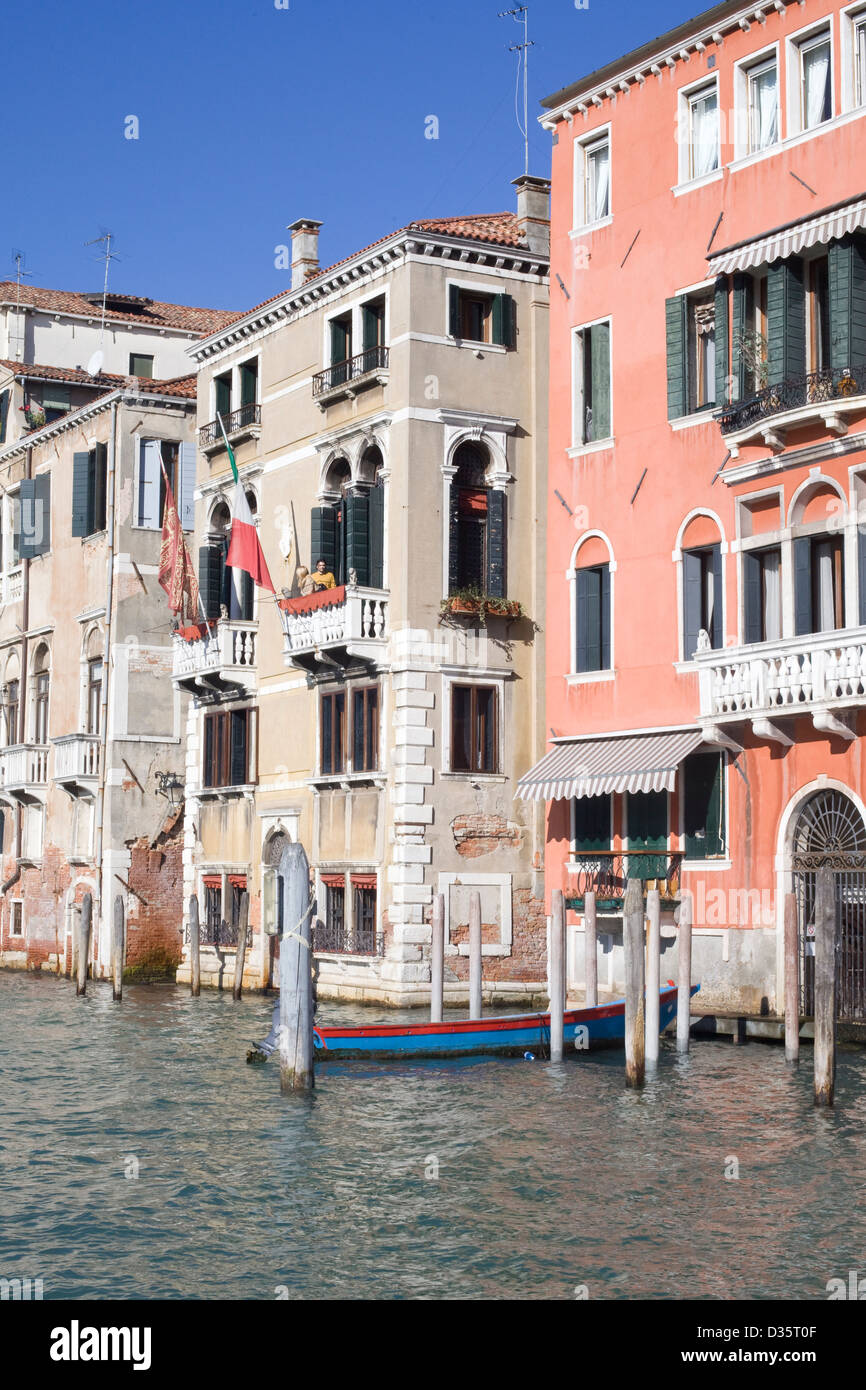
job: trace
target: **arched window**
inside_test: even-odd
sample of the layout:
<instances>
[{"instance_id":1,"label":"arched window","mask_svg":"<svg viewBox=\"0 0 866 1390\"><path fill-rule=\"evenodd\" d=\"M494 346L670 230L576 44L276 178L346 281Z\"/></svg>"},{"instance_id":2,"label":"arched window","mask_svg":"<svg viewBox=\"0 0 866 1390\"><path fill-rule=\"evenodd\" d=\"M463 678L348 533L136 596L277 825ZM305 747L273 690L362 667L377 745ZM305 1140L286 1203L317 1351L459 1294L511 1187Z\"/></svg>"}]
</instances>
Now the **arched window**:
<instances>
[{"instance_id":1,"label":"arched window","mask_svg":"<svg viewBox=\"0 0 866 1390\"><path fill-rule=\"evenodd\" d=\"M600 535L590 535L580 542L575 557L575 567L570 576L573 583L573 673L606 672L612 670L612 577L613 567L607 541Z\"/></svg>"},{"instance_id":2,"label":"arched window","mask_svg":"<svg viewBox=\"0 0 866 1390\"><path fill-rule=\"evenodd\" d=\"M85 728L87 733L97 736L101 734L103 666L103 638L98 628L93 628L88 635L85 647L86 675L85 704Z\"/></svg>"},{"instance_id":3,"label":"arched window","mask_svg":"<svg viewBox=\"0 0 866 1390\"><path fill-rule=\"evenodd\" d=\"M20 663L17 653L12 653L6 663L2 691L2 728L4 746L10 746L20 742L19 728L20 706Z\"/></svg>"},{"instance_id":4,"label":"arched window","mask_svg":"<svg viewBox=\"0 0 866 1390\"><path fill-rule=\"evenodd\" d=\"M47 644L43 643L38 647L34 657L32 675L32 706L33 742L41 745L48 744L50 672L50 656Z\"/></svg>"},{"instance_id":5,"label":"arched window","mask_svg":"<svg viewBox=\"0 0 866 1390\"><path fill-rule=\"evenodd\" d=\"M283 914L282 885L278 871L281 858L285 849L291 842L289 835L283 829L277 829L270 834L263 847L262 864L262 892L263 910L262 914L263 928L266 935L277 935L283 929Z\"/></svg>"},{"instance_id":6,"label":"arched window","mask_svg":"<svg viewBox=\"0 0 866 1390\"><path fill-rule=\"evenodd\" d=\"M802 635L845 627L844 578L844 543L842 531L828 524L837 520L845 505L835 488L827 483L818 482L815 486L800 492L791 509L791 526L809 527L811 534L796 536L793 545L795 619L795 634Z\"/></svg>"},{"instance_id":7,"label":"arched window","mask_svg":"<svg viewBox=\"0 0 866 1390\"><path fill-rule=\"evenodd\" d=\"M383 536L384 492L377 475L383 461L378 447L370 446L360 460L357 479L353 480L350 465L345 458L334 459L327 471L323 490L328 500L313 509L311 520L311 570L321 558L339 585L349 583L380 588L383 582Z\"/></svg>"},{"instance_id":8,"label":"arched window","mask_svg":"<svg viewBox=\"0 0 866 1390\"><path fill-rule=\"evenodd\" d=\"M450 595L465 591L506 598L505 565L506 518L506 494L490 487L487 481L489 456L484 446L471 442L463 442L456 451L452 460L456 471L451 481L449 513L449 559L448 586Z\"/></svg>"},{"instance_id":9,"label":"arched window","mask_svg":"<svg viewBox=\"0 0 866 1390\"><path fill-rule=\"evenodd\" d=\"M226 564L231 532L231 516L227 504L221 501L215 507L211 515L206 543L199 550L199 582L202 604L209 619L220 618L224 610L230 619L252 621L254 610L254 585L251 576L244 571L231 568ZM254 493L248 492L246 498L254 518L257 505Z\"/></svg>"},{"instance_id":10,"label":"arched window","mask_svg":"<svg viewBox=\"0 0 866 1390\"><path fill-rule=\"evenodd\" d=\"M722 547L719 527L715 519L701 512L690 519L684 529L679 546L682 569L682 660L689 661L704 641L708 641L710 649L720 649L723 645L723 608Z\"/></svg>"}]
</instances>

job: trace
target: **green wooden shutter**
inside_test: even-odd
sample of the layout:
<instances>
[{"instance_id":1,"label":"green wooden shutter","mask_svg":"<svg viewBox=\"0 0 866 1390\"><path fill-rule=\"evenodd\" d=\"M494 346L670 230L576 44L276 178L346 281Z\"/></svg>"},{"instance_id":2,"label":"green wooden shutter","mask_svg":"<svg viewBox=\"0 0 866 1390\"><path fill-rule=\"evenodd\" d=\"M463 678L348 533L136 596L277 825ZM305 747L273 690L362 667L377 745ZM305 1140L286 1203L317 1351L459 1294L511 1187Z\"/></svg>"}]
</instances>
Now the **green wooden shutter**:
<instances>
[{"instance_id":1,"label":"green wooden shutter","mask_svg":"<svg viewBox=\"0 0 866 1390\"><path fill-rule=\"evenodd\" d=\"M683 768L685 851L687 859L701 859L719 856L724 853L724 831L722 757L717 754L693 754L684 761Z\"/></svg>"},{"instance_id":2,"label":"green wooden shutter","mask_svg":"<svg viewBox=\"0 0 866 1390\"><path fill-rule=\"evenodd\" d=\"M72 525L71 534L80 538L89 534L88 525L90 509L90 492L89 488L90 470L90 456L87 451L73 453L72 506Z\"/></svg>"},{"instance_id":3,"label":"green wooden shutter","mask_svg":"<svg viewBox=\"0 0 866 1390\"><path fill-rule=\"evenodd\" d=\"M576 853L590 853L594 851L609 851L611 842L611 799L609 794L578 798L574 802L574 845Z\"/></svg>"},{"instance_id":4,"label":"green wooden shutter","mask_svg":"<svg viewBox=\"0 0 866 1390\"><path fill-rule=\"evenodd\" d=\"M697 647L702 615L702 557L699 551L684 551L683 556L683 627L684 641L683 656L686 661L691 660Z\"/></svg>"},{"instance_id":5,"label":"green wooden shutter","mask_svg":"<svg viewBox=\"0 0 866 1390\"><path fill-rule=\"evenodd\" d=\"M866 363L866 239L862 235L850 234L828 245L830 335L831 339L831 367L842 371Z\"/></svg>"},{"instance_id":6,"label":"green wooden shutter","mask_svg":"<svg viewBox=\"0 0 866 1390\"><path fill-rule=\"evenodd\" d=\"M713 649L720 649L723 645L723 623L724 601L722 577L721 546L716 545L711 548L711 566L713 578L713 610L711 622L710 640Z\"/></svg>"},{"instance_id":7,"label":"green wooden shutter","mask_svg":"<svg viewBox=\"0 0 866 1390\"><path fill-rule=\"evenodd\" d=\"M6 435L9 402L11 391L7 390L0 393L0 443L5 442Z\"/></svg>"},{"instance_id":8,"label":"green wooden shutter","mask_svg":"<svg viewBox=\"0 0 866 1390\"><path fill-rule=\"evenodd\" d=\"M744 606L744 640L746 644L756 643L762 641L763 631L762 598L762 568L759 554L745 550L742 555L742 563Z\"/></svg>"},{"instance_id":9,"label":"green wooden shutter","mask_svg":"<svg viewBox=\"0 0 866 1390\"><path fill-rule=\"evenodd\" d=\"M504 490L490 489L487 495L488 506L487 519L487 558L486 591L491 597L506 598L507 496Z\"/></svg>"},{"instance_id":10,"label":"green wooden shutter","mask_svg":"<svg viewBox=\"0 0 866 1390\"><path fill-rule=\"evenodd\" d=\"M718 276L715 285L715 325L714 330L715 352L715 406L720 408L730 403L728 386L729 364L729 335L728 290L727 276Z\"/></svg>"},{"instance_id":11,"label":"green wooden shutter","mask_svg":"<svg viewBox=\"0 0 866 1390\"><path fill-rule=\"evenodd\" d=\"M687 367L687 300L684 295L669 297L665 303L666 325L667 391L668 419L683 417L688 410Z\"/></svg>"},{"instance_id":12,"label":"green wooden shutter","mask_svg":"<svg viewBox=\"0 0 866 1390\"><path fill-rule=\"evenodd\" d=\"M449 288L449 335L455 337L460 337L460 291L459 286L452 284Z\"/></svg>"},{"instance_id":13,"label":"green wooden shutter","mask_svg":"<svg viewBox=\"0 0 866 1390\"><path fill-rule=\"evenodd\" d=\"M254 362L242 364L239 371L240 381L240 406L248 405L256 403L258 383L258 363Z\"/></svg>"},{"instance_id":14,"label":"green wooden shutter","mask_svg":"<svg viewBox=\"0 0 866 1390\"><path fill-rule=\"evenodd\" d=\"M21 522L21 559L33 559L50 551L50 488L51 478L49 473L42 473L31 479L23 479L20 488Z\"/></svg>"},{"instance_id":15,"label":"green wooden shutter","mask_svg":"<svg viewBox=\"0 0 866 1390\"><path fill-rule=\"evenodd\" d=\"M511 296L504 294L494 296L492 308L492 335L494 343L510 348L514 347L515 311L515 303Z\"/></svg>"},{"instance_id":16,"label":"green wooden shutter","mask_svg":"<svg viewBox=\"0 0 866 1390\"><path fill-rule=\"evenodd\" d=\"M600 636L600 652L601 670L609 670L611 666L611 575L609 565L601 567L600 606L599 618Z\"/></svg>"},{"instance_id":17,"label":"green wooden shutter","mask_svg":"<svg viewBox=\"0 0 866 1390\"><path fill-rule=\"evenodd\" d=\"M199 585L202 604L207 619L217 619L220 615L220 610L223 570L221 542L202 545L199 550Z\"/></svg>"},{"instance_id":18,"label":"green wooden shutter","mask_svg":"<svg viewBox=\"0 0 866 1390\"><path fill-rule=\"evenodd\" d=\"M777 261L768 268L767 286L768 385L780 384L788 379L804 376L806 367L805 287L803 265L799 259L794 258L786 261Z\"/></svg>"},{"instance_id":19,"label":"green wooden shutter","mask_svg":"<svg viewBox=\"0 0 866 1390\"><path fill-rule=\"evenodd\" d=\"M215 406L217 414L221 416L224 422L226 417L231 411L231 388L230 381L224 377L219 377L215 379Z\"/></svg>"},{"instance_id":20,"label":"green wooden shutter","mask_svg":"<svg viewBox=\"0 0 866 1390\"><path fill-rule=\"evenodd\" d=\"M797 635L810 634L813 630L812 597L811 540L807 537L795 539L794 544L795 612L795 631Z\"/></svg>"},{"instance_id":21,"label":"green wooden shutter","mask_svg":"<svg viewBox=\"0 0 866 1390\"><path fill-rule=\"evenodd\" d=\"M370 582L369 509L368 493L347 496L344 500L346 536L346 580L352 568L356 571L358 585L367 586Z\"/></svg>"},{"instance_id":22,"label":"green wooden shutter","mask_svg":"<svg viewBox=\"0 0 866 1390\"><path fill-rule=\"evenodd\" d=\"M608 439L611 434L611 382L610 327L609 323L601 323L591 327L589 331L591 363L592 425L592 440Z\"/></svg>"},{"instance_id":23,"label":"green wooden shutter","mask_svg":"<svg viewBox=\"0 0 866 1390\"><path fill-rule=\"evenodd\" d=\"M601 569L596 568L577 570L577 638L576 667L578 672L602 670L601 592L602 588Z\"/></svg>"},{"instance_id":24,"label":"green wooden shutter","mask_svg":"<svg viewBox=\"0 0 866 1390\"><path fill-rule=\"evenodd\" d=\"M384 488L381 483L371 489L369 496L369 542L370 556L369 585L374 588L383 588L384 554Z\"/></svg>"},{"instance_id":25,"label":"green wooden shutter","mask_svg":"<svg viewBox=\"0 0 866 1390\"><path fill-rule=\"evenodd\" d=\"M249 711L245 709L231 711L230 778L230 785L236 786L245 784L249 781L248 756Z\"/></svg>"},{"instance_id":26,"label":"green wooden shutter","mask_svg":"<svg viewBox=\"0 0 866 1390\"><path fill-rule=\"evenodd\" d=\"M742 339L752 333L754 325L754 283L751 275L744 273L736 273L733 278L732 307L732 371L735 399L742 400L752 393L754 386L751 370L742 349Z\"/></svg>"},{"instance_id":27,"label":"green wooden shutter","mask_svg":"<svg viewBox=\"0 0 866 1390\"><path fill-rule=\"evenodd\" d=\"M311 570L315 570L315 566L321 557L325 560L327 570L335 574L338 568L336 511L331 505L312 508L311 519Z\"/></svg>"},{"instance_id":28,"label":"green wooden shutter","mask_svg":"<svg viewBox=\"0 0 866 1390\"><path fill-rule=\"evenodd\" d=\"M449 506L448 521L449 535L448 558L448 594L455 594L460 587L460 528L459 489L453 480L449 490Z\"/></svg>"},{"instance_id":29,"label":"green wooden shutter","mask_svg":"<svg viewBox=\"0 0 866 1390\"><path fill-rule=\"evenodd\" d=\"M627 828L629 849L643 851L667 851L668 811L667 792L628 793L627 801ZM628 875L642 879L664 877L666 872L666 853L661 853L656 857L628 859Z\"/></svg>"}]
</instances>

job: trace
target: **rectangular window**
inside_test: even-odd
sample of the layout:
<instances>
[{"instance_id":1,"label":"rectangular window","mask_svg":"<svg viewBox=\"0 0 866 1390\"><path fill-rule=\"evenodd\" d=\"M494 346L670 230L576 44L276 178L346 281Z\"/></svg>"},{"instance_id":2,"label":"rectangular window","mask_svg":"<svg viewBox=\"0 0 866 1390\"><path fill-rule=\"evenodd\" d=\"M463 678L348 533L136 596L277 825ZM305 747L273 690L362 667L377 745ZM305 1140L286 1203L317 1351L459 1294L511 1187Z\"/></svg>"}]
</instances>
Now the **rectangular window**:
<instances>
[{"instance_id":1,"label":"rectangular window","mask_svg":"<svg viewBox=\"0 0 866 1390\"><path fill-rule=\"evenodd\" d=\"M717 89L714 84L688 96L688 179L694 179L702 177L716 170L719 165L719 129Z\"/></svg>"},{"instance_id":2,"label":"rectangular window","mask_svg":"<svg viewBox=\"0 0 866 1390\"><path fill-rule=\"evenodd\" d=\"M683 660L691 660L698 647L702 630L707 634L711 649L719 649L723 646L722 614L721 547L716 545L696 550L684 551L683 556L683 623L684 641Z\"/></svg>"},{"instance_id":3,"label":"rectangular window","mask_svg":"<svg viewBox=\"0 0 866 1390\"><path fill-rule=\"evenodd\" d=\"M377 947L376 932L377 896L374 875L353 875L351 880L353 892L353 934L352 949L355 954L376 954Z\"/></svg>"},{"instance_id":4,"label":"rectangular window","mask_svg":"<svg viewBox=\"0 0 866 1390\"><path fill-rule=\"evenodd\" d=\"M180 444L176 441L149 441L142 441L139 460L136 508L136 525L156 529L161 528L165 510L167 477L176 506L181 510L183 501L183 481L180 474Z\"/></svg>"},{"instance_id":5,"label":"rectangular window","mask_svg":"<svg viewBox=\"0 0 866 1390\"><path fill-rule=\"evenodd\" d=\"M866 15L859 15L855 21L854 26L854 82L855 102L858 106L866 104Z\"/></svg>"},{"instance_id":6,"label":"rectangular window","mask_svg":"<svg viewBox=\"0 0 866 1390\"><path fill-rule=\"evenodd\" d=\"M258 393L258 359L256 358L241 364L239 369L240 403L241 407L256 404Z\"/></svg>"},{"instance_id":7,"label":"rectangular window","mask_svg":"<svg viewBox=\"0 0 866 1390\"><path fill-rule=\"evenodd\" d=\"M19 740L20 685L18 680L10 680L3 691L3 708L4 738L6 746L17 744Z\"/></svg>"},{"instance_id":8,"label":"rectangular window","mask_svg":"<svg viewBox=\"0 0 866 1390\"><path fill-rule=\"evenodd\" d=\"M683 782L685 853L687 859L703 859L723 857L726 853L724 811L724 755L713 753L696 753L685 759L682 772Z\"/></svg>"},{"instance_id":9,"label":"rectangular window","mask_svg":"<svg viewBox=\"0 0 866 1390\"><path fill-rule=\"evenodd\" d=\"M325 901L325 920L316 924L314 950L345 953L347 947L345 909L345 881L342 875L328 874L322 876L323 880Z\"/></svg>"},{"instance_id":10,"label":"rectangular window","mask_svg":"<svg viewBox=\"0 0 866 1390\"><path fill-rule=\"evenodd\" d=\"M101 731L101 700L103 673L103 662L101 658L96 658L88 661L87 688L87 732L92 735L99 735Z\"/></svg>"},{"instance_id":11,"label":"rectangular window","mask_svg":"<svg viewBox=\"0 0 866 1390\"><path fill-rule=\"evenodd\" d=\"M154 357L150 355L131 353L129 357L129 375L150 379L153 378Z\"/></svg>"},{"instance_id":12,"label":"rectangular window","mask_svg":"<svg viewBox=\"0 0 866 1390\"><path fill-rule=\"evenodd\" d=\"M362 347L365 352L372 351L385 345L385 298L381 297L375 300L364 303L361 307Z\"/></svg>"},{"instance_id":13,"label":"rectangular window","mask_svg":"<svg viewBox=\"0 0 866 1390\"><path fill-rule=\"evenodd\" d=\"M779 547L772 547L763 550L743 552L744 594L744 618L745 640L747 644L779 640L782 634L781 565L781 552Z\"/></svg>"},{"instance_id":14,"label":"rectangular window","mask_svg":"<svg viewBox=\"0 0 866 1390\"><path fill-rule=\"evenodd\" d=\"M460 685L451 686L451 770L472 773L498 773L497 691L495 687Z\"/></svg>"},{"instance_id":15,"label":"rectangular window","mask_svg":"<svg viewBox=\"0 0 866 1390\"><path fill-rule=\"evenodd\" d=\"M460 298L459 336L464 339L477 342L491 342L492 297L462 292Z\"/></svg>"},{"instance_id":16,"label":"rectangular window","mask_svg":"<svg viewBox=\"0 0 866 1390\"><path fill-rule=\"evenodd\" d=\"M573 435L575 445L611 438L611 379L610 324L608 320L576 331L574 337L574 379Z\"/></svg>"},{"instance_id":17,"label":"rectangular window","mask_svg":"<svg viewBox=\"0 0 866 1390\"><path fill-rule=\"evenodd\" d=\"M214 380L215 414L222 417L224 421L231 412L232 404L232 383L231 372L217 376Z\"/></svg>"},{"instance_id":18,"label":"rectangular window","mask_svg":"<svg viewBox=\"0 0 866 1390\"><path fill-rule=\"evenodd\" d=\"M203 880L205 938L208 943L219 943L222 924L222 881L220 876L205 876Z\"/></svg>"},{"instance_id":19,"label":"rectangular window","mask_svg":"<svg viewBox=\"0 0 866 1390\"><path fill-rule=\"evenodd\" d=\"M10 903L10 928L12 936L23 936L23 900L12 900Z\"/></svg>"},{"instance_id":20,"label":"rectangular window","mask_svg":"<svg viewBox=\"0 0 866 1390\"><path fill-rule=\"evenodd\" d=\"M73 458L72 536L86 537L105 530L106 524L108 456L107 445L100 443L87 452L76 453Z\"/></svg>"},{"instance_id":21,"label":"rectangular window","mask_svg":"<svg viewBox=\"0 0 866 1390\"><path fill-rule=\"evenodd\" d=\"M255 781L255 710L249 708L205 715L204 723L203 785L208 788L215 788L248 785Z\"/></svg>"},{"instance_id":22,"label":"rectangular window","mask_svg":"<svg viewBox=\"0 0 866 1390\"><path fill-rule=\"evenodd\" d=\"M576 798L573 802L573 827L572 848L573 854L586 854L595 851L609 851L611 843L611 795L604 795Z\"/></svg>"},{"instance_id":23,"label":"rectangular window","mask_svg":"<svg viewBox=\"0 0 866 1390\"><path fill-rule=\"evenodd\" d=\"M817 632L834 630L844 627L843 558L843 542L841 536L830 538L813 538L811 542L812 631Z\"/></svg>"},{"instance_id":24,"label":"rectangular window","mask_svg":"<svg viewBox=\"0 0 866 1390\"><path fill-rule=\"evenodd\" d=\"M324 776L340 774L346 771L345 752L345 692L340 691L321 695L320 700L320 773Z\"/></svg>"},{"instance_id":25,"label":"rectangular window","mask_svg":"<svg viewBox=\"0 0 866 1390\"><path fill-rule=\"evenodd\" d=\"M352 356L352 317L350 313L330 320L330 367L340 369L331 373L331 384L336 385L341 384L349 379L349 361Z\"/></svg>"},{"instance_id":26,"label":"rectangular window","mask_svg":"<svg viewBox=\"0 0 866 1390\"><path fill-rule=\"evenodd\" d=\"M352 768L354 772L375 771L378 767L379 722L378 686L365 686L352 691L352 727L353 733L352 756Z\"/></svg>"},{"instance_id":27,"label":"rectangular window","mask_svg":"<svg viewBox=\"0 0 866 1390\"><path fill-rule=\"evenodd\" d=\"M779 135L778 94L778 78L776 56L758 64L747 70L749 152L757 152L777 143Z\"/></svg>"},{"instance_id":28,"label":"rectangular window","mask_svg":"<svg viewBox=\"0 0 866 1390\"><path fill-rule=\"evenodd\" d=\"M35 679L34 704L34 742L40 745L48 744L48 720L50 676L48 672L39 672Z\"/></svg>"},{"instance_id":29,"label":"rectangular window","mask_svg":"<svg viewBox=\"0 0 866 1390\"><path fill-rule=\"evenodd\" d=\"M611 641L610 566L604 565L577 570L576 580L576 669L578 673L609 670L611 663Z\"/></svg>"},{"instance_id":30,"label":"rectangular window","mask_svg":"<svg viewBox=\"0 0 866 1390\"><path fill-rule=\"evenodd\" d=\"M715 305L713 292L707 294L689 298L687 324L689 339L689 395L688 408L690 413L715 405Z\"/></svg>"},{"instance_id":31,"label":"rectangular window","mask_svg":"<svg viewBox=\"0 0 866 1390\"><path fill-rule=\"evenodd\" d=\"M11 529L9 562L11 568L17 567L21 562L21 505L19 491L9 495Z\"/></svg>"},{"instance_id":32,"label":"rectangular window","mask_svg":"<svg viewBox=\"0 0 866 1390\"><path fill-rule=\"evenodd\" d=\"M658 879L666 877L668 832L668 797L665 791L657 792L629 793L627 797L627 813L628 867L629 875L646 879Z\"/></svg>"},{"instance_id":33,"label":"rectangular window","mask_svg":"<svg viewBox=\"0 0 866 1390\"><path fill-rule=\"evenodd\" d=\"M825 32L799 45L800 79L800 121L802 130L812 129L831 118L831 45L829 32Z\"/></svg>"},{"instance_id":34,"label":"rectangular window","mask_svg":"<svg viewBox=\"0 0 866 1390\"><path fill-rule=\"evenodd\" d=\"M807 354L808 370L812 372L821 371L831 364L829 294L829 268L827 256L822 256L808 263L807 294Z\"/></svg>"},{"instance_id":35,"label":"rectangular window","mask_svg":"<svg viewBox=\"0 0 866 1390\"><path fill-rule=\"evenodd\" d=\"M54 386L44 388L42 406L46 424L58 419L71 410L71 394L69 388Z\"/></svg>"},{"instance_id":36,"label":"rectangular window","mask_svg":"<svg viewBox=\"0 0 866 1390\"><path fill-rule=\"evenodd\" d=\"M585 147L584 208L586 222L591 223L607 217L610 209L610 140L606 137Z\"/></svg>"}]
</instances>

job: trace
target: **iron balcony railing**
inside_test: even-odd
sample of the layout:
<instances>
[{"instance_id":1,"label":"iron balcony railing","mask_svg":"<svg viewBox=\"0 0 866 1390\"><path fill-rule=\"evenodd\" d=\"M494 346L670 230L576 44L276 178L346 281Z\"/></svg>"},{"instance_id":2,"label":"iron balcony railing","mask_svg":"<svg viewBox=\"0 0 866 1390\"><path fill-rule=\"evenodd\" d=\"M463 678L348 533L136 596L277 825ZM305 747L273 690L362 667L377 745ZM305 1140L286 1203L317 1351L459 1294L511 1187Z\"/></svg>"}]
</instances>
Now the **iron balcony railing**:
<instances>
[{"instance_id":1,"label":"iron balcony railing","mask_svg":"<svg viewBox=\"0 0 866 1390\"><path fill-rule=\"evenodd\" d=\"M205 918L199 921L199 945L209 945L219 949L226 947L237 948L239 943L240 929L239 921L229 922L223 918L210 920ZM184 926L184 944L188 946L190 942L190 924L188 919ZM250 930L248 926L248 942Z\"/></svg>"},{"instance_id":2,"label":"iron balcony railing","mask_svg":"<svg viewBox=\"0 0 866 1390\"><path fill-rule=\"evenodd\" d=\"M338 387L345 386L357 381L375 371L388 368L389 362L389 349L385 346L374 346L342 362L336 363L313 376L313 397L319 397Z\"/></svg>"},{"instance_id":3,"label":"iron balcony railing","mask_svg":"<svg viewBox=\"0 0 866 1390\"><path fill-rule=\"evenodd\" d=\"M749 398L733 403L718 414L722 434L729 434L755 426L774 416L812 404L817 406L842 402L847 398L866 393L866 364L848 368L827 368L802 376L786 378L783 382L766 387Z\"/></svg>"},{"instance_id":4,"label":"iron balcony railing","mask_svg":"<svg viewBox=\"0 0 866 1390\"><path fill-rule=\"evenodd\" d=\"M329 924L320 920L313 923L313 950L317 953L346 954L357 955L380 956L384 954L384 940L376 931L375 924L368 927L357 927L353 930L339 923Z\"/></svg>"},{"instance_id":5,"label":"iron balcony railing","mask_svg":"<svg viewBox=\"0 0 866 1390\"><path fill-rule=\"evenodd\" d=\"M681 866L684 856L682 852L627 850L601 851L573 855L569 863L569 889L567 899L569 906L582 907L587 891L595 891L597 907L610 910L621 908L629 878L636 878L643 883L645 889L657 886L663 899L673 900L678 896Z\"/></svg>"},{"instance_id":6,"label":"iron balcony railing","mask_svg":"<svg viewBox=\"0 0 866 1390\"><path fill-rule=\"evenodd\" d=\"M261 424L261 406L257 403L251 403L242 406L223 417L223 424L229 437L240 430ZM203 448L208 448L223 441L219 420L214 420L199 429L199 445Z\"/></svg>"}]
</instances>

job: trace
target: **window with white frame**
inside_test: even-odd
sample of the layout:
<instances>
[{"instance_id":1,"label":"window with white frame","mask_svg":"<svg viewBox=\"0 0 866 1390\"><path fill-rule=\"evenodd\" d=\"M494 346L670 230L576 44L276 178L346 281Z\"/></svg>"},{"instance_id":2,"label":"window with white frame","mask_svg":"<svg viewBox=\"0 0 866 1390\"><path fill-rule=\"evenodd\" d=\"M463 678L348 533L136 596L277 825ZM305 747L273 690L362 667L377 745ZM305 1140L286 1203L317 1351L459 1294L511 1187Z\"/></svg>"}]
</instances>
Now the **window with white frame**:
<instances>
[{"instance_id":1,"label":"window with white frame","mask_svg":"<svg viewBox=\"0 0 866 1390\"><path fill-rule=\"evenodd\" d=\"M681 112L680 121L681 139L685 146L681 163L681 177L685 182L705 177L718 169L720 160L720 134L717 84L715 80L685 94L685 108Z\"/></svg>"},{"instance_id":2,"label":"window with white frame","mask_svg":"<svg viewBox=\"0 0 866 1390\"><path fill-rule=\"evenodd\" d=\"M866 6L862 2L850 5L840 16L841 59L840 63L841 91L840 110L849 111L866 105Z\"/></svg>"},{"instance_id":3,"label":"window with white frame","mask_svg":"<svg viewBox=\"0 0 866 1390\"><path fill-rule=\"evenodd\" d=\"M749 153L759 152L777 143L779 139L778 63L775 53L745 70L746 79L748 132L747 149Z\"/></svg>"},{"instance_id":4,"label":"window with white frame","mask_svg":"<svg viewBox=\"0 0 866 1390\"><path fill-rule=\"evenodd\" d=\"M610 133L607 129L602 133L594 132L591 136L575 142L574 195L574 227L594 224L606 218L610 215Z\"/></svg>"},{"instance_id":5,"label":"window with white frame","mask_svg":"<svg viewBox=\"0 0 866 1390\"><path fill-rule=\"evenodd\" d=\"M831 37L829 27L802 40L797 46L796 60L798 115L799 129L803 131L815 128L830 119L832 115Z\"/></svg>"},{"instance_id":6,"label":"window with white frame","mask_svg":"<svg viewBox=\"0 0 866 1390\"><path fill-rule=\"evenodd\" d=\"M611 325L609 319L574 330L573 337L573 444L577 446L612 438L611 402Z\"/></svg>"},{"instance_id":7,"label":"window with white frame","mask_svg":"<svg viewBox=\"0 0 866 1390\"><path fill-rule=\"evenodd\" d=\"M856 106L866 105L866 11L862 11L854 18L853 25L854 96L854 101Z\"/></svg>"}]
</instances>

